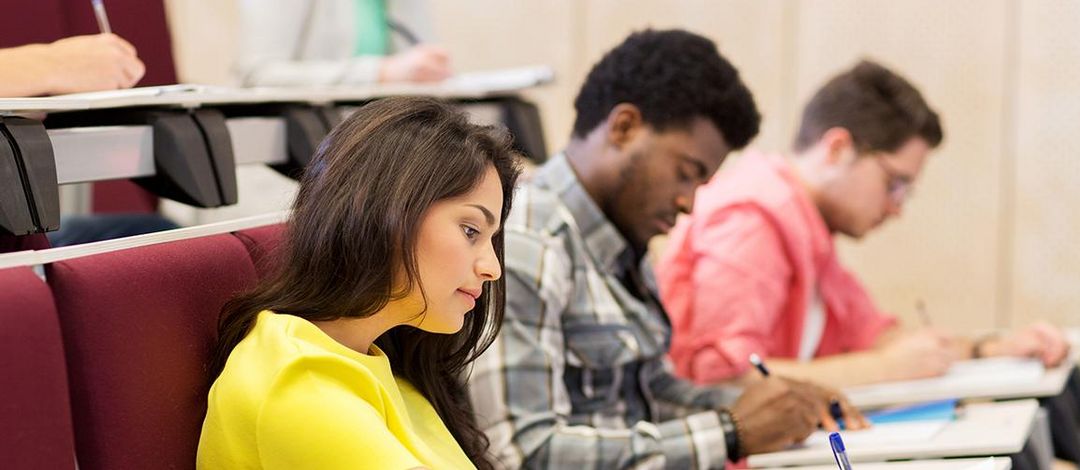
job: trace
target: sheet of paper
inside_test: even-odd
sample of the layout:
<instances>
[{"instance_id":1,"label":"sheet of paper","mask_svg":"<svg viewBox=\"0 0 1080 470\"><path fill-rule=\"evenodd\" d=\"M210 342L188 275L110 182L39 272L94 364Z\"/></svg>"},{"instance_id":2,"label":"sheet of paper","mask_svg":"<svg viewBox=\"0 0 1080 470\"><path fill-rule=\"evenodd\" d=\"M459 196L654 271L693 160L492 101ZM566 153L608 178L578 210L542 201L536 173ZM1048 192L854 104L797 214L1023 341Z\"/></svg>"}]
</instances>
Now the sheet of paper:
<instances>
[{"instance_id":1,"label":"sheet of paper","mask_svg":"<svg viewBox=\"0 0 1080 470\"><path fill-rule=\"evenodd\" d=\"M54 96L53 98L64 99L99 100L122 98L149 97L180 93L203 92L211 91L218 87L194 84L175 84L173 85L142 87L126 89L78 93Z\"/></svg>"},{"instance_id":2,"label":"sheet of paper","mask_svg":"<svg viewBox=\"0 0 1080 470\"><path fill-rule=\"evenodd\" d=\"M43 97L21 98L0 98L0 113L9 110L22 111L45 110L81 110L117 106L131 106L149 98L170 97L203 97L211 93L217 94L232 93L250 94L247 90L195 84L175 84L169 85L133 88L129 89L76 93Z\"/></svg>"},{"instance_id":3,"label":"sheet of paper","mask_svg":"<svg viewBox=\"0 0 1080 470\"><path fill-rule=\"evenodd\" d=\"M537 66L466 73L459 74L447 80L444 84L450 87L456 87L485 90L511 90L525 88L551 82L554 77L554 71L548 66Z\"/></svg>"},{"instance_id":4,"label":"sheet of paper","mask_svg":"<svg viewBox=\"0 0 1080 470\"><path fill-rule=\"evenodd\" d=\"M872 395L892 393L906 393L913 389L925 389L930 388L946 390L965 390L973 388L989 388L1021 384L1035 384L1043 377L1045 370L1040 361L1032 359L1016 358L986 358L956 362L944 376L926 379L892 382L867 386L849 388L844 391L850 395Z\"/></svg>"},{"instance_id":5,"label":"sheet of paper","mask_svg":"<svg viewBox=\"0 0 1080 470\"><path fill-rule=\"evenodd\" d=\"M841 436L846 447L849 451L869 446L879 445L883 443L910 442L920 442L932 440L950 421L946 420L935 420L880 424L865 430L855 431L842 431ZM820 447L829 448L828 431L816 431L799 447Z\"/></svg>"}]
</instances>

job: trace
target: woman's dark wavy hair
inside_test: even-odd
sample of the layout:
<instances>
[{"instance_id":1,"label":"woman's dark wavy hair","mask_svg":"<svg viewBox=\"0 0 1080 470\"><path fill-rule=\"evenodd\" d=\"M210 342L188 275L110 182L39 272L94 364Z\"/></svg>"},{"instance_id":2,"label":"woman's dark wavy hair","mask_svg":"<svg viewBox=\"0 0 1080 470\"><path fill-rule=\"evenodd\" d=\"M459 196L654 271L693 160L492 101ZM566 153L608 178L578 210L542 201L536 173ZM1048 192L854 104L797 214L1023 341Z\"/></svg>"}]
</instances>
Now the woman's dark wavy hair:
<instances>
[{"instance_id":1,"label":"woman's dark wavy hair","mask_svg":"<svg viewBox=\"0 0 1080 470\"><path fill-rule=\"evenodd\" d=\"M234 298L223 307L219 323L219 338L210 368L211 380L219 376L231 351L250 331L259 312L267 310L315 321L374 315L393 300L405 297L415 285L421 289L416 253L417 231L425 212L437 201L466 194L479 185L488 167L496 169L503 192L502 221L510 211L513 188L519 172L508 133L491 127L470 124L463 113L438 100L422 98L388 98L365 105L333 130L322 143L302 178L282 245L274 257L274 271L251 291ZM463 380L468 365L491 344L501 324L505 301L505 281L501 279L486 283L473 311L466 315L461 331L449 335L429 333L409 326L398 326L375 340L388 357L395 374L407 380L427 398L471 460L480 468L492 467L485 457L488 440L476 426ZM492 240L499 263L503 265L503 236L501 227ZM395 274L403 268L407 282L395 289Z\"/></svg>"}]
</instances>

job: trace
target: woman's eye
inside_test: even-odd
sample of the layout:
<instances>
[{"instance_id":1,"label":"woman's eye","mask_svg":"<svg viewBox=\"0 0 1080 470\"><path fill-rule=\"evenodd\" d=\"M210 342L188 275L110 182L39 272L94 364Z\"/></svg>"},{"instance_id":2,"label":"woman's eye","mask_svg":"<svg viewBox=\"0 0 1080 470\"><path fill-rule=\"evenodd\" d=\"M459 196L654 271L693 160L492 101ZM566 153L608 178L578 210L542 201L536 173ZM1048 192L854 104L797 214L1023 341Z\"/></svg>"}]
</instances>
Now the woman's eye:
<instances>
[{"instance_id":1,"label":"woman's eye","mask_svg":"<svg viewBox=\"0 0 1080 470\"><path fill-rule=\"evenodd\" d=\"M472 227L466 226L462 226L464 232L466 236L470 240L475 240L479 236L480 232Z\"/></svg>"}]
</instances>

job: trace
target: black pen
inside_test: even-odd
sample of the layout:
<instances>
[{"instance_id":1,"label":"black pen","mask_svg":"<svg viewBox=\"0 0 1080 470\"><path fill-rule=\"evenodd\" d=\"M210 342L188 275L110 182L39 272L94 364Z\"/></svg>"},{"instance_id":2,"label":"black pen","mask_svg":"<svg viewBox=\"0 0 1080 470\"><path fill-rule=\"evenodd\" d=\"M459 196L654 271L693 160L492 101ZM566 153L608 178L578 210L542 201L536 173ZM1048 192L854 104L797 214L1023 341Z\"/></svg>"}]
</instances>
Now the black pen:
<instances>
[{"instance_id":1,"label":"black pen","mask_svg":"<svg viewBox=\"0 0 1080 470\"><path fill-rule=\"evenodd\" d=\"M749 361L763 376L768 377L770 374L759 355L755 353L751 353L749 357Z\"/></svg>"},{"instance_id":2,"label":"black pen","mask_svg":"<svg viewBox=\"0 0 1080 470\"><path fill-rule=\"evenodd\" d=\"M760 356L755 353L751 353L749 357L749 361L764 377L769 377L770 373ZM829 413L838 423L842 422L843 417L843 413L838 400L834 398L830 400L829 407Z\"/></svg>"}]
</instances>

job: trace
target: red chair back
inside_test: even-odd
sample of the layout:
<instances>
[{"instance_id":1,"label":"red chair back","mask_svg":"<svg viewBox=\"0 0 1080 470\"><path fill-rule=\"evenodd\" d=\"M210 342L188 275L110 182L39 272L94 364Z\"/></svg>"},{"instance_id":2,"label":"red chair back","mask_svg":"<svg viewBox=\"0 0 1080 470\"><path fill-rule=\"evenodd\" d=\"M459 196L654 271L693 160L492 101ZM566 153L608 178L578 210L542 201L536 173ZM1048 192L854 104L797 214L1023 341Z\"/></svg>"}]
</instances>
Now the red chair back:
<instances>
[{"instance_id":1,"label":"red chair back","mask_svg":"<svg viewBox=\"0 0 1080 470\"><path fill-rule=\"evenodd\" d=\"M77 452L81 469L194 469L197 445L205 412L209 384L207 366L216 336L216 327L221 307L234 295L251 287L256 279L255 269L243 244L230 233L102 254L53 263L46 270L59 312L65 341Z\"/></svg>"}]
</instances>

